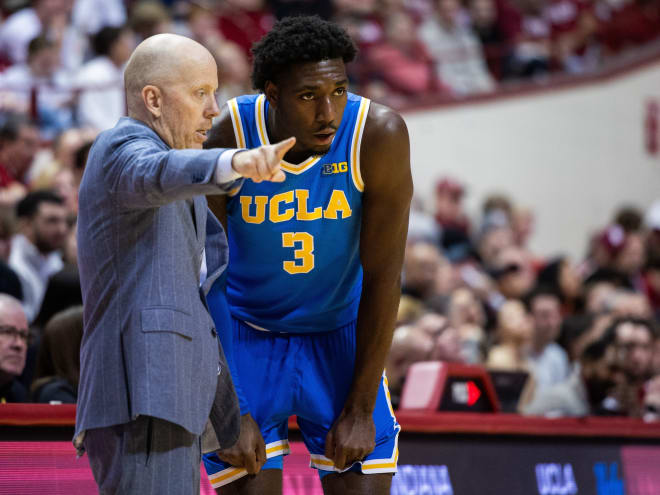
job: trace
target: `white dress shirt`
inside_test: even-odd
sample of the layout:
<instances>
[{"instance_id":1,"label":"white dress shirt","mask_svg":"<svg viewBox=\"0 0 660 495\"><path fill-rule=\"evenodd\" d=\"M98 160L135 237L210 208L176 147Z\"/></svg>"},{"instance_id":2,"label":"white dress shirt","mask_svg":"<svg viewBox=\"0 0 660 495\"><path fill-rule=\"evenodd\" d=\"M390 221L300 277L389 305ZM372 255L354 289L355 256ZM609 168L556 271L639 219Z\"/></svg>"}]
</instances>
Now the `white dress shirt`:
<instances>
[{"instance_id":1,"label":"white dress shirt","mask_svg":"<svg viewBox=\"0 0 660 495\"><path fill-rule=\"evenodd\" d=\"M59 252L53 252L44 256L25 236L18 234L12 238L12 246L9 261L9 265L17 274L20 280L23 292L23 307L29 323L33 322L40 310L50 277L63 268L63 261Z\"/></svg>"},{"instance_id":2,"label":"white dress shirt","mask_svg":"<svg viewBox=\"0 0 660 495\"><path fill-rule=\"evenodd\" d=\"M123 77L123 69L116 66L108 57L100 56L91 60L82 66L76 78L76 85L81 91L78 102L78 118L81 125L93 127L101 131L114 127L118 120L126 114L125 95Z\"/></svg>"}]
</instances>

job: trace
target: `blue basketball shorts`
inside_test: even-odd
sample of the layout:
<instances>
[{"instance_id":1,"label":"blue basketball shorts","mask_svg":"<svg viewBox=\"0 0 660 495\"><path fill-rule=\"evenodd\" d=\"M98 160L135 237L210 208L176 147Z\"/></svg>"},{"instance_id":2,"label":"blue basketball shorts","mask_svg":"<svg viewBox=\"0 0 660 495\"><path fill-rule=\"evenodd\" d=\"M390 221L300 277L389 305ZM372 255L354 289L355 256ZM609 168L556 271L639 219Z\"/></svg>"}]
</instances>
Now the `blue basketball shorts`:
<instances>
[{"instance_id":1,"label":"blue basketball shorts","mask_svg":"<svg viewBox=\"0 0 660 495\"><path fill-rule=\"evenodd\" d=\"M326 436L342 409L352 382L356 348L355 337L356 323L351 323L334 331L315 334L276 333L256 329L233 317L234 356L242 390L249 404L250 413L259 426L266 445L267 460L262 469L283 469L283 456L289 454L288 433L288 418L295 414L306 447L311 457L310 466L317 469L320 477L337 471L332 460L324 456ZM363 460L355 463L344 471L350 470L368 474L396 472L398 456L398 434L400 430L391 405L386 377L383 373L373 415L376 430L375 449ZM215 489L247 475L245 469L233 467L221 461L215 453L205 454L203 459L210 482Z\"/></svg>"}]
</instances>

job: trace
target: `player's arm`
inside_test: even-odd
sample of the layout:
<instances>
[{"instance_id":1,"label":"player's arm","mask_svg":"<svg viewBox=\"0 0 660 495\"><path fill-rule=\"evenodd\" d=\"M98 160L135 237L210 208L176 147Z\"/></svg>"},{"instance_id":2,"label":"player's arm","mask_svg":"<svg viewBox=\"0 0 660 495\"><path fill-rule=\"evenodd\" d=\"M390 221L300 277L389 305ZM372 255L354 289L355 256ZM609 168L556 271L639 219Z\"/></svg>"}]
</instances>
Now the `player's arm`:
<instances>
[{"instance_id":1,"label":"player's arm","mask_svg":"<svg viewBox=\"0 0 660 495\"><path fill-rule=\"evenodd\" d=\"M224 461L238 467L245 467L249 474L254 474L260 470L266 459L265 444L257 425L249 412L249 405L242 390L234 359L233 346L233 336L231 332L231 325L216 325L218 329L226 327L227 331L219 332L219 335L233 379L241 410L241 422L239 438L235 445L228 449L223 449L217 452L218 456ZM237 147L228 107L225 105L218 122L212 129L204 145L205 148L228 147ZM227 195L208 195L207 199L209 208L227 230L227 217L226 213Z\"/></svg>"},{"instance_id":2,"label":"player's arm","mask_svg":"<svg viewBox=\"0 0 660 495\"><path fill-rule=\"evenodd\" d=\"M365 185L360 240L360 253L363 270L363 284L356 331L356 359L352 385L343 409L326 440L326 457L333 459L337 468L342 469L373 451L375 432L372 416L386 359L391 343L400 296L401 274L408 224L409 208L413 190L410 166L409 138L406 126L400 115L381 105L372 104L364 131L361 149L361 173Z\"/></svg>"},{"instance_id":3,"label":"player's arm","mask_svg":"<svg viewBox=\"0 0 660 495\"><path fill-rule=\"evenodd\" d=\"M224 105L217 123L213 127L209 132L207 139L204 144L204 148L216 148L229 147L234 148L238 147L234 133L229 107ZM226 209L227 199L226 195L206 195L209 208L222 224L226 231L227 225Z\"/></svg>"}]
</instances>

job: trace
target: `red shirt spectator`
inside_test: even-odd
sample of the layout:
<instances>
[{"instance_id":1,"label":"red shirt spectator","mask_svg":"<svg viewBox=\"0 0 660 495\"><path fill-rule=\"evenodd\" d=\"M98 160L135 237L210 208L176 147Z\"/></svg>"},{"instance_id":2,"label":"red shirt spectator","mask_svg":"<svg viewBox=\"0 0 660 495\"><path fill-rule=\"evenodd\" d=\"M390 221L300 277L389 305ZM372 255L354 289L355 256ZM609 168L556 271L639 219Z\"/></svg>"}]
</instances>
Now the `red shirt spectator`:
<instances>
[{"instance_id":1,"label":"red shirt spectator","mask_svg":"<svg viewBox=\"0 0 660 495\"><path fill-rule=\"evenodd\" d=\"M612 12L609 22L602 24L600 30L600 38L607 48L614 52L619 51L627 47L643 44L658 38L660 34L660 6L657 2L650 0L634 0L619 10Z\"/></svg>"},{"instance_id":2,"label":"red shirt spectator","mask_svg":"<svg viewBox=\"0 0 660 495\"><path fill-rule=\"evenodd\" d=\"M246 55L250 56L250 51L252 44L260 39L270 30L274 23L274 17L263 8L257 5L262 2L247 2L231 1L223 10L218 19L218 26L224 38L235 43L243 49ZM243 6L243 4L255 4L253 5L247 5Z\"/></svg>"}]
</instances>

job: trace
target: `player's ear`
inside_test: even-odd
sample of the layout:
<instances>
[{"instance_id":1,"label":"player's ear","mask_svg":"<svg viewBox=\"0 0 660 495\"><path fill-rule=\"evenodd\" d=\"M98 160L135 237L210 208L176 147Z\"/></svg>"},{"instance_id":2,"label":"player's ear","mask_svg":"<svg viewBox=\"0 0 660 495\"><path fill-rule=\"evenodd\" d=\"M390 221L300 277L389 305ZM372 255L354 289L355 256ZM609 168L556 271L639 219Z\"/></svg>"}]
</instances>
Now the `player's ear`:
<instances>
[{"instance_id":1,"label":"player's ear","mask_svg":"<svg viewBox=\"0 0 660 495\"><path fill-rule=\"evenodd\" d=\"M279 91L277 86L271 81L266 81L264 88L264 93L270 105L274 107L277 107L279 96Z\"/></svg>"}]
</instances>

